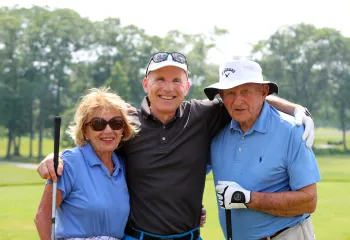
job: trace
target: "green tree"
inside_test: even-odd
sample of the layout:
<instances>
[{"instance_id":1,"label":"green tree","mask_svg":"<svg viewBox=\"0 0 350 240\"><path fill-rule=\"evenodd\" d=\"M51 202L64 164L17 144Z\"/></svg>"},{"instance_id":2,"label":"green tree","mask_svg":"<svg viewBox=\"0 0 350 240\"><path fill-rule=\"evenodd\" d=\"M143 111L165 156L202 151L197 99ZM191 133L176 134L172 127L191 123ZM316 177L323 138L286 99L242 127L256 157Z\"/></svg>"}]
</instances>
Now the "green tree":
<instances>
[{"instance_id":1,"label":"green tree","mask_svg":"<svg viewBox=\"0 0 350 240\"><path fill-rule=\"evenodd\" d=\"M305 24L298 24L300 25L282 27L267 40L262 40L253 47L252 55L253 59L260 61L265 77L269 80L275 81L279 84L281 96L308 107L317 117L316 122L328 125L335 123L343 132L344 149L347 149L345 136L345 132L348 127L346 123L349 121L349 87L350 55L349 40L341 35L339 31L329 28L317 28L311 25Z\"/></svg>"},{"instance_id":2,"label":"green tree","mask_svg":"<svg viewBox=\"0 0 350 240\"><path fill-rule=\"evenodd\" d=\"M1 80L0 89L2 93L0 97L1 107L1 118L0 122L6 126L8 130L8 141L6 158L10 158L12 145L14 143L15 135L15 130L20 118L20 105L19 84L19 80L18 76L20 71L20 55L19 51L20 45L20 38L23 33L22 20L19 9L0 8L0 64L2 71L0 76Z\"/></svg>"},{"instance_id":3,"label":"green tree","mask_svg":"<svg viewBox=\"0 0 350 240\"><path fill-rule=\"evenodd\" d=\"M335 110L335 117L338 121L338 125L342 131L343 145L344 149L347 150L346 139L346 132L349 128L348 122L350 121L350 53L350 39L343 37L340 33L331 35L329 43L330 47L326 50L327 58L327 65L326 65L329 88L327 98L328 102L333 103L330 107Z\"/></svg>"},{"instance_id":4,"label":"green tree","mask_svg":"<svg viewBox=\"0 0 350 240\"><path fill-rule=\"evenodd\" d=\"M39 158L42 154L42 142L45 128L52 126L53 115L59 115L64 109L63 103L70 100L60 100L69 98L68 84L72 70L73 54L84 48L89 46L90 37L88 20L82 18L74 11L67 9L59 9L52 11L48 9L37 7L33 7L28 15L27 42L29 55L32 56L28 65L36 67L35 76L37 84L36 91L36 98L39 102L38 106L39 110L37 124L39 135Z\"/></svg>"},{"instance_id":5,"label":"green tree","mask_svg":"<svg viewBox=\"0 0 350 240\"><path fill-rule=\"evenodd\" d=\"M191 35L187 41L191 47L189 52L187 54L189 63L190 73L190 80L192 84L190 91L187 97L189 99L193 98L198 99L206 99L203 88L213 83L217 82L219 76L218 71L219 67L215 64L207 62L207 57L210 51L216 48L216 40L220 37L227 34L228 32L227 30L214 27L213 31L208 34L209 35L201 34Z\"/></svg>"},{"instance_id":6,"label":"green tree","mask_svg":"<svg viewBox=\"0 0 350 240\"><path fill-rule=\"evenodd\" d=\"M111 72L112 72L110 77L105 83L106 86L110 87L116 91L126 102L130 102L130 93L131 91L128 79L126 74L120 62L115 62L114 66L112 68Z\"/></svg>"},{"instance_id":7,"label":"green tree","mask_svg":"<svg viewBox=\"0 0 350 240\"><path fill-rule=\"evenodd\" d=\"M11 8L0 8L0 115L0 125L7 129L8 136L7 157L14 155L20 155L20 144L22 135L30 135L30 156L33 156L33 137L39 137L39 159L42 154L42 143L44 136L52 136L53 116L58 115L64 116L63 128L66 128L73 115L75 105L79 97L83 94L85 89L105 85L109 86L119 93L125 100L138 107L145 94L141 85L150 56L158 51L177 51L187 54L191 73L190 80L193 84L188 97L200 98L204 97L201 85L216 81L217 66L206 62L206 56L215 46L215 38L225 34L225 30L216 28L207 36L203 34L185 34L175 30L169 32L164 38L147 35L144 30L134 25L122 26L118 18L108 18L102 21L93 22L80 17L77 13L69 9L52 9L45 7L20 8L16 6ZM68 145L72 143L68 138L63 141Z\"/></svg>"},{"instance_id":8,"label":"green tree","mask_svg":"<svg viewBox=\"0 0 350 240\"><path fill-rule=\"evenodd\" d=\"M318 29L311 25L303 24L298 25L285 27L280 29L267 40L261 41L253 47L252 56L259 59L265 75L268 79L277 82L280 87L280 95L290 100L307 106L312 112L320 107L320 103L314 99L321 99L324 93L327 83L325 78L319 77L322 71L323 61L323 57L322 50L325 46L328 37L320 32L327 30Z\"/></svg>"}]
</instances>

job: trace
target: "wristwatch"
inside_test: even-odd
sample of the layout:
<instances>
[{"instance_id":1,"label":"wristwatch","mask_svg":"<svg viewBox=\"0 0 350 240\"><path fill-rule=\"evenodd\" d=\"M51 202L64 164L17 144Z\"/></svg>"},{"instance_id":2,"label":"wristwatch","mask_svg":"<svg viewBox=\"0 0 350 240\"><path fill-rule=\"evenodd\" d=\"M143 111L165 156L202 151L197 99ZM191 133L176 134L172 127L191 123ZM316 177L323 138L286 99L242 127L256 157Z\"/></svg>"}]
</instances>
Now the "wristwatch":
<instances>
[{"instance_id":1,"label":"wristwatch","mask_svg":"<svg viewBox=\"0 0 350 240\"><path fill-rule=\"evenodd\" d=\"M305 114L305 115L311 117L312 119L312 115L310 111L305 107L304 106Z\"/></svg>"},{"instance_id":2,"label":"wristwatch","mask_svg":"<svg viewBox=\"0 0 350 240\"><path fill-rule=\"evenodd\" d=\"M231 199L231 203L245 203L246 201L244 193L240 191L235 191L232 196Z\"/></svg>"}]
</instances>

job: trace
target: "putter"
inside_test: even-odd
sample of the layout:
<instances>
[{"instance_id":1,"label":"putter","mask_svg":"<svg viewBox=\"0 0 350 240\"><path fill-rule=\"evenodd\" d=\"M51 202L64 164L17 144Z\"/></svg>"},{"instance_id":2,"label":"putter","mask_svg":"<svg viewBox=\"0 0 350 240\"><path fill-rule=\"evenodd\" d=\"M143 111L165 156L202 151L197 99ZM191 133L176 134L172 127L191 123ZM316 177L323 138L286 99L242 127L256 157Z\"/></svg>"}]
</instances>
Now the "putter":
<instances>
[{"instance_id":1,"label":"putter","mask_svg":"<svg viewBox=\"0 0 350 240\"><path fill-rule=\"evenodd\" d=\"M232 231L231 216L231 211L229 210L225 210L226 220L226 226L227 240L232 240Z\"/></svg>"},{"instance_id":2,"label":"putter","mask_svg":"<svg viewBox=\"0 0 350 240\"><path fill-rule=\"evenodd\" d=\"M56 116L54 120L54 169L57 176L58 159L59 147L60 137L60 133L61 117L57 116ZM51 240L55 240L55 226L56 206L56 198L57 186L57 182L53 182L52 204L52 217L51 221L52 225Z\"/></svg>"}]
</instances>

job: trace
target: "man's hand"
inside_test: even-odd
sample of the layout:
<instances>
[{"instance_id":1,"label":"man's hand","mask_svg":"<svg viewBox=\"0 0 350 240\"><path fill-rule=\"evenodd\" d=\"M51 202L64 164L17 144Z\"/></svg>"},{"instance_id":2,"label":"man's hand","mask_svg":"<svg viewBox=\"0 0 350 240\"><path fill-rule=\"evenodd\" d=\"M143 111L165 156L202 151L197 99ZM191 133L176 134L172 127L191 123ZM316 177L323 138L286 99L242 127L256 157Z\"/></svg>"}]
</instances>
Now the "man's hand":
<instances>
[{"instance_id":1,"label":"man's hand","mask_svg":"<svg viewBox=\"0 0 350 240\"><path fill-rule=\"evenodd\" d=\"M306 146L309 148L311 148L313 144L314 140L314 123L312 119L310 114L306 114L306 109L300 106L298 107L296 107L294 113L296 124L296 125L300 126L302 123L305 127L305 130L303 136L302 135L302 140L305 141L306 139Z\"/></svg>"},{"instance_id":2,"label":"man's hand","mask_svg":"<svg viewBox=\"0 0 350 240\"><path fill-rule=\"evenodd\" d=\"M206 208L205 210L204 205L202 205L202 208L200 220L200 227L204 227L204 225L206 222Z\"/></svg>"},{"instance_id":3,"label":"man's hand","mask_svg":"<svg viewBox=\"0 0 350 240\"><path fill-rule=\"evenodd\" d=\"M251 195L251 191L249 191L245 189L237 183L236 182L226 181L218 181L218 185L216 187L217 196L219 201L219 206L220 204L221 208L228 209L232 209L247 208L246 204L250 202Z\"/></svg>"},{"instance_id":4,"label":"man's hand","mask_svg":"<svg viewBox=\"0 0 350 240\"><path fill-rule=\"evenodd\" d=\"M124 104L126 105L126 110L127 114L129 114L133 113L137 111L137 109L128 103Z\"/></svg>"},{"instance_id":5,"label":"man's hand","mask_svg":"<svg viewBox=\"0 0 350 240\"><path fill-rule=\"evenodd\" d=\"M41 162L37 168L37 171L42 178L45 179L50 179L54 181L55 182L57 182L57 177L54 170L54 166L53 157L54 157L53 153L51 153ZM62 175L64 162L63 161L61 158L61 153L59 153L59 162L57 170L57 174L60 176Z\"/></svg>"}]
</instances>

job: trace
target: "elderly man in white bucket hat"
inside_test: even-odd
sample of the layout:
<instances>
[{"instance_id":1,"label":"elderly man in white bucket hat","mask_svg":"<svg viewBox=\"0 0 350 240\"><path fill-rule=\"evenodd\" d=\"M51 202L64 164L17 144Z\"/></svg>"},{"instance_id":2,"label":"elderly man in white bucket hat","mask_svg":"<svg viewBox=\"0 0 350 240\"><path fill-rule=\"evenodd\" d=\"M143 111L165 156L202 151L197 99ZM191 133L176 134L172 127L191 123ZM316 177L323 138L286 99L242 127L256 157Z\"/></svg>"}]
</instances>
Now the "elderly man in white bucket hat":
<instances>
[{"instance_id":1,"label":"elderly man in white bucket hat","mask_svg":"<svg viewBox=\"0 0 350 240\"><path fill-rule=\"evenodd\" d=\"M320 180L319 170L313 152L302 141L303 128L296 126L294 119L278 111L264 100L267 95L278 92L278 87L276 83L263 80L261 67L258 63L247 60L237 60L224 63L220 68L220 81L204 89L208 98L212 100L218 92L233 120L225 128L216 135L211 144L211 162L218 200L220 222L225 235L226 231L224 209L231 210L232 224L232 239L314 239L314 233L310 216L316 209L317 195L316 183Z\"/></svg>"},{"instance_id":2,"label":"elderly man in white bucket hat","mask_svg":"<svg viewBox=\"0 0 350 240\"><path fill-rule=\"evenodd\" d=\"M212 85L204 89L205 93L210 100L213 100L218 91L233 88L237 86L249 83L268 84L270 89L268 95L274 93L278 94L278 87L276 83L263 80L262 70L259 64L255 62L248 60L238 60L236 61L228 62L220 67L220 78L219 82Z\"/></svg>"}]
</instances>

